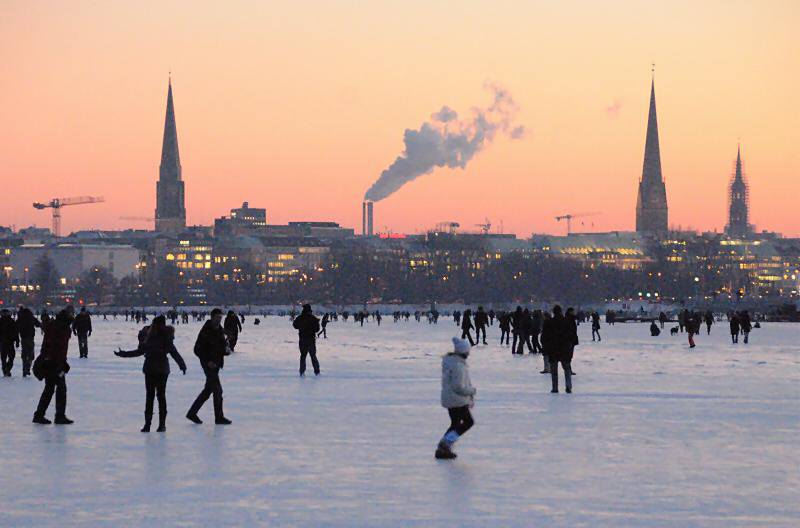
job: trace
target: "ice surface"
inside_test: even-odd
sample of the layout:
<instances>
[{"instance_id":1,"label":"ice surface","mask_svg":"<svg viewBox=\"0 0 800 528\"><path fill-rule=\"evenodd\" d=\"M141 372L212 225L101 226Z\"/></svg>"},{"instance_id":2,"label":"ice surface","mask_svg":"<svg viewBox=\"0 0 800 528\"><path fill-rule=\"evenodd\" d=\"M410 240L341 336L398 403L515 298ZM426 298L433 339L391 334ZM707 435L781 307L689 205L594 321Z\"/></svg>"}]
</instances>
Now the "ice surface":
<instances>
[{"instance_id":1,"label":"ice surface","mask_svg":"<svg viewBox=\"0 0 800 528\"><path fill-rule=\"evenodd\" d=\"M498 344L498 327L490 329L491 345L473 349L470 372L477 388L476 425L457 445L457 461L434 461L433 450L448 422L439 402L440 357L457 329L448 319L436 326L413 322L357 325L340 321L329 325L329 338L318 343L323 377L298 378L295 335L287 318L267 317L260 327L248 319L236 354L228 360L222 375L226 410L234 425L214 427L210 401L200 415L208 423L195 427L183 415L202 384L202 374L191 346L200 324L177 326L177 344L191 368L185 377L174 367L170 380L168 433L142 434L144 386L140 359L116 359L114 348L135 346L136 328L132 323L95 319L89 360L77 360L77 342L71 342L68 415L77 421L70 427L36 426L29 422L43 384L20 376L19 362L12 379L0 379L0 526L411 526L800 526L800 356L797 351L798 326L769 324L753 332L750 345L731 345L721 323L690 352L683 336L650 337L647 324L603 326L603 343L591 343L589 325L582 325L575 363L575 394L549 394L549 378L540 374L541 356L514 357Z\"/></svg>"}]
</instances>

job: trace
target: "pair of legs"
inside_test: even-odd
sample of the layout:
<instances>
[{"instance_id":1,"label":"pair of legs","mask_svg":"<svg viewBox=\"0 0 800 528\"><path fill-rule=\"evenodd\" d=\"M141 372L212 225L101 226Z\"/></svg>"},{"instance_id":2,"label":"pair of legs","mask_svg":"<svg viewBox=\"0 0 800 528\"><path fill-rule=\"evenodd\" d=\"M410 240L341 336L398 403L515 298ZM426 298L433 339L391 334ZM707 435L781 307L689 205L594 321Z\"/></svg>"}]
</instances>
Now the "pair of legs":
<instances>
[{"instance_id":1,"label":"pair of legs","mask_svg":"<svg viewBox=\"0 0 800 528\"><path fill-rule=\"evenodd\" d=\"M154 400L157 396L159 411L159 423L158 432L165 431L165 425L167 413L166 390L168 374L145 373L146 400L145 407L145 425L142 430L144 432L149 432L153 414Z\"/></svg>"},{"instance_id":2,"label":"pair of legs","mask_svg":"<svg viewBox=\"0 0 800 528\"><path fill-rule=\"evenodd\" d=\"M738 333L732 333L731 336L732 342L733 344L737 344L738 342Z\"/></svg>"},{"instance_id":3,"label":"pair of legs","mask_svg":"<svg viewBox=\"0 0 800 528\"><path fill-rule=\"evenodd\" d=\"M88 334L84 333L78 333L79 354L80 358L88 358Z\"/></svg>"},{"instance_id":4,"label":"pair of legs","mask_svg":"<svg viewBox=\"0 0 800 528\"><path fill-rule=\"evenodd\" d=\"M483 344L487 344L486 341L486 330L484 326L479 326L477 327L476 328L476 342L481 342L481 335L483 335L483 339L482 340Z\"/></svg>"},{"instance_id":5,"label":"pair of legs","mask_svg":"<svg viewBox=\"0 0 800 528\"><path fill-rule=\"evenodd\" d=\"M462 332L461 339L468 339L469 342L471 346L475 346L475 342L472 337L469 329L463 329Z\"/></svg>"},{"instance_id":6,"label":"pair of legs","mask_svg":"<svg viewBox=\"0 0 800 528\"><path fill-rule=\"evenodd\" d=\"M3 375L7 377L12 375L11 374L16 353L14 343L12 342L4 342L0 344L0 361L2 364L2 369Z\"/></svg>"},{"instance_id":7,"label":"pair of legs","mask_svg":"<svg viewBox=\"0 0 800 528\"><path fill-rule=\"evenodd\" d=\"M501 329L501 338L500 343L501 345L505 344L508 345L510 340L510 331L505 329Z\"/></svg>"},{"instance_id":8,"label":"pair of legs","mask_svg":"<svg viewBox=\"0 0 800 528\"><path fill-rule=\"evenodd\" d=\"M66 418L65 414L67 399L67 388L65 380L65 374L61 372L55 374L51 374L45 377L45 386L42 393L36 410L34 416L34 421L40 420L40 423L50 423L45 421L45 415L51 402L54 392L56 399L56 414L55 412L56 423L71 423Z\"/></svg>"},{"instance_id":9,"label":"pair of legs","mask_svg":"<svg viewBox=\"0 0 800 528\"><path fill-rule=\"evenodd\" d=\"M468 406L461 406L463 407L447 408L451 423L439 443L437 450L437 458L453 458L456 456L452 453L451 449L455 442L474 425L474 421L472 417Z\"/></svg>"},{"instance_id":10,"label":"pair of legs","mask_svg":"<svg viewBox=\"0 0 800 528\"><path fill-rule=\"evenodd\" d=\"M196 423L202 423L197 416L197 414L209 397L213 396L213 402L215 418L216 423L223 423L227 422L223 412L223 392L219 375L219 369L211 369L203 364L203 370L206 377L205 386L196 399L188 411L187 416L190 420Z\"/></svg>"},{"instance_id":11,"label":"pair of legs","mask_svg":"<svg viewBox=\"0 0 800 528\"><path fill-rule=\"evenodd\" d=\"M601 337L600 335L599 328L592 328L592 340L595 341L595 335L597 341L601 341Z\"/></svg>"},{"instance_id":12,"label":"pair of legs","mask_svg":"<svg viewBox=\"0 0 800 528\"><path fill-rule=\"evenodd\" d=\"M227 334L229 349L233 352L238 341L238 333L234 334L235 333L229 333L231 334Z\"/></svg>"},{"instance_id":13,"label":"pair of legs","mask_svg":"<svg viewBox=\"0 0 800 528\"><path fill-rule=\"evenodd\" d=\"M314 339L303 339L299 341L300 357L300 368L299 372L302 377L305 373L306 369L306 356L310 356L312 365L315 375L320 375L320 366L316 354L316 344Z\"/></svg>"},{"instance_id":14,"label":"pair of legs","mask_svg":"<svg viewBox=\"0 0 800 528\"><path fill-rule=\"evenodd\" d=\"M21 355L23 370L23 377L28 377L31 373L31 369L34 359L35 351L34 338L21 338Z\"/></svg>"},{"instance_id":15,"label":"pair of legs","mask_svg":"<svg viewBox=\"0 0 800 528\"><path fill-rule=\"evenodd\" d=\"M520 333L519 338L518 347L515 352L518 354L524 354L524 347L527 346L529 352L533 353L533 348L530 339L530 335L526 333Z\"/></svg>"},{"instance_id":16,"label":"pair of legs","mask_svg":"<svg viewBox=\"0 0 800 528\"><path fill-rule=\"evenodd\" d=\"M546 374L551 372L549 357L549 356L543 353L543 360L544 364L543 369L541 372L542 374Z\"/></svg>"},{"instance_id":17,"label":"pair of legs","mask_svg":"<svg viewBox=\"0 0 800 528\"><path fill-rule=\"evenodd\" d=\"M695 347L695 343L693 337L694 337L694 333L692 331L688 331L688 341L690 348L694 348Z\"/></svg>"},{"instance_id":18,"label":"pair of legs","mask_svg":"<svg viewBox=\"0 0 800 528\"><path fill-rule=\"evenodd\" d=\"M560 362L564 371L565 379L565 384L567 392L571 392L572 388L571 371L571 360L550 360L550 371L552 383L552 388L551 392L558 392L558 363Z\"/></svg>"},{"instance_id":19,"label":"pair of legs","mask_svg":"<svg viewBox=\"0 0 800 528\"><path fill-rule=\"evenodd\" d=\"M744 342L744 344L748 344L749 338L749 332L743 332Z\"/></svg>"}]
</instances>

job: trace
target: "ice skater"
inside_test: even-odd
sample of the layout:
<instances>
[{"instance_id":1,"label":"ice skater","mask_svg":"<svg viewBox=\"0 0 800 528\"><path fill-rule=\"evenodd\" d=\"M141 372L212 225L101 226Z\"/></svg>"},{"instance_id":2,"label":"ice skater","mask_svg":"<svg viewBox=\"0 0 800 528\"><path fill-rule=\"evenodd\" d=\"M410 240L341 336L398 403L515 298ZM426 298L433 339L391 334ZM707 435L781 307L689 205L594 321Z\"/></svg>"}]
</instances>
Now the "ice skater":
<instances>
[{"instance_id":1,"label":"ice skater","mask_svg":"<svg viewBox=\"0 0 800 528\"><path fill-rule=\"evenodd\" d=\"M73 334L78 337L79 351L79 358L88 358L88 338L92 333L92 326L90 314L87 312L85 307L82 307L79 314L75 318L72 327Z\"/></svg>"},{"instance_id":2,"label":"ice skater","mask_svg":"<svg viewBox=\"0 0 800 528\"><path fill-rule=\"evenodd\" d=\"M504 344L508 346L510 343L511 316L508 312L501 312L498 317L498 321L501 332L501 337L500 342L501 346Z\"/></svg>"},{"instance_id":3,"label":"ice skater","mask_svg":"<svg viewBox=\"0 0 800 528\"><path fill-rule=\"evenodd\" d=\"M233 352L238 341L238 336L242 329L242 323L240 319L233 310L229 310L223 324L224 331L228 341L228 346L231 352Z\"/></svg>"},{"instance_id":4,"label":"ice skater","mask_svg":"<svg viewBox=\"0 0 800 528\"><path fill-rule=\"evenodd\" d=\"M319 332L317 333L317 337L321 336L325 339L327 339L327 331L326 329L328 324L330 320L330 315L329 313L325 313L322 319L320 324L321 328Z\"/></svg>"},{"instance_id":5,"label":"ice skater","mask_svg":"<svg viewBox=\"0 0 800 528\"><path fill-rule=\"evenodd\" d=\"M17 322L12 318L10 310L3 308L0 312L0 360L2 364L2 368L3 376L10 377L12 372L13 364L16 354L16 348L19 347L20 339Z\"/></svg>"},{"instance_id":6,"label":"ice skater","mask_svg":"<svg viewBox=\"0 0 800 528\"><path fill-rule=\"evenodd\" d=\"M185 376L186 370L186 364L174 345L174 327L166 325L166 318L162 315L154 318L150 326L144 327L139 334L139 345L137 349L130 351L124 351L120 349L114 354L120 357L133 357L144 356L143 372L145 377L146 398L144 415L146 420L140 432L146 433L150 431L153 414L154 400L157 394L159 410L159 424L156 432L165 432L167 411L166 392L167 381L170 373L169 354Z\"/></svg>"},{"instance_id":7,"label":"ice skater","mask_svg":"<svg viewBox=\"0 0 800 528\"><path fill-rule=\"evenodd\" d=\"M469 409L474 405L476 390L471 384L467 362L470 350L470 345L462 339L452 337L453 351L445 355L442 360L442 374L441 405L448 410L451 423L439 443L435 452L435 459L453 459L457 456L452 449L455 442L469 430L475 424Z\"/></svg>"},{"instance_id":8,"label":"ice skater","mask_svg":"<svg viewBox=\"0 0 800 528\"><path fill-rule=\"evenodd\" d=\"M216 425L228 425L232 422L224 416L223 407L223 392L219 375L220 370L224 367L224 357L230 353L227 347L227 341L222 324L222 309L216 308L211 311L209 320L205 322L199 333L194 346L194 352L199 359L206 378L205 386L188 411L186 417L195 424L203 424L197 414L209 397L213 396L213 402Z\"/></svg>"},{"instance_id":9,"label":"ice skater","mask_svg":"<svg viewBox=\"0 0 800 528\"><path fill-rule=\"evenodd\" d=\"M317 334L320 330L320 323L318 318L313 314L311 304L304 304L300 315L293 321L293 327L298 331L300 355L300 366L299 373L301 377L305 377L306 365L306 356L310 356L313 369L316 376L320 376L320 366L316 354L316 340Z\"/></svg>"},{"instance_id":10,"label":"ice skater","mask_svg":"<svg viewBox=\"0 0 800 528\"><path fill-rule=\"evenodd\" d=\"M595 335L597 341L601 341L600 330L600 318L599 314L595 311L591 313L592 335L592 341L595 341Z\"/></svg>"},{"instance_id":11,"label":"ice skater","mask_svg":"<svg viewBox=\"0 0 800 528\"><path fill-rule=\"evenodd\" d=\"M71 329L75 316L74 308L70 304L56 315L44 328L44 334L38 366L34 362L34 373L37 378L45 381L45 385L36 410L33 417L33 423L45 425L53 423L45 417L54 393L56 398L55 425L68 425L74 423L65 414L67 402L67 389L65 375L69 372L70 368L67 362L68 346L71 335Z\"/></svg>"},{"instance_id":12,"label":"ice skater","mask_svg":"<svg viewBox=\"0 0 800 528\"><path fill-rule=\"evenodd\" d=\"M31 310L24 306L20 305L17 314L17 325L20 337L21 347L21 356L23 371L23 377L28 377L31 373L31 368L35 354L35 341L36 328L42 328L41 322L36 318Z\"/></svg>"},{"instance_id":13,"label":"ice skater","mask_svg":"<svg viewBox=\"0 0 800 528\"><path fill-rule=\"evenodd\" d=\"M477 311L474 317L474 322L476 333L476 343L481 343L481 335L483 336L482 342L485 346L487 344L486 337L486 327L489 323L489 318L487 314L484 310L483 306L479 306Z\"/></svg>"},{"instance_id":14,"label":"ice skater","mask_svg":"<svg viewBox=\"0 0 800 528\"><path fill-rule=\"evenodd\" d=\"M461 339L468 339L470 346L474 346L476 343L474 342L470 332L473 327L471 315L471 310L468 309L463 312L461 319L461 326L462 332Z\"/></svg>"},{"instance_id":15,"label":"ice skater","mask_svg":"<svg viewBox=\"0 0 800 528\"><path fill-rule=\"evenodd\" d=\"M548 356L550 364L550 370L552 385L551 393L558 393L558 364L561 363L565 377L566 393L572 393L572 380L571 359L574 340L567 320L562 314L562 308L557 304L553 309L553 317L545 323L545 329L543 332L543 342L544 340L544 333L548 333Z\"/></svg>"}]
</instances>

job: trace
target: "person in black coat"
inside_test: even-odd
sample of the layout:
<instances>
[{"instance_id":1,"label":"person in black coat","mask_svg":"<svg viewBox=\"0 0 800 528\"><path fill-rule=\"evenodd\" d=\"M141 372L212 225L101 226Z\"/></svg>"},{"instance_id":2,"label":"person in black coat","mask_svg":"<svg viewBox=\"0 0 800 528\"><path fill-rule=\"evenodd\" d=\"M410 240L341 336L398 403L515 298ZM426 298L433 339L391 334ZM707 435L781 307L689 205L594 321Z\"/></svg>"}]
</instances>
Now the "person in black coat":
<instances>
[{"instance_id":1,"label":"person in black coat","mask_svg":"<svg viewBox=\"0 0 800 528\"><path fill-rule=\"evenodd\" d=\"M521 306L517 306L511 317L512 335L513 336L511 349L513 354L517 354L518 342L523 331L525 323L525 316Z\"/></svg>"},{"instance_id":2,"label":"person in black coat","mask_svg":"<svg viewBox=\"0 0 800 528\"><path fill-rule=\"evenodd\" d=\"M238 335L242 329L242 325L239 317L231 310L229 310L223 324L224 331L227 337L229 349L233 352L238 341Z\"/></svg>"},{"instance_id":3,"label":"person in black coat","mask_svg":"<svg viewBox=\"0 0 800 528\"><path fill-rule=\"evenodd\" d=\"M7 309L0 310L0 363L2 367L3 376L10 377L16 353L16 349L20 343L20 338L17 323L11 316L11 312Z\"/></svg>"},{"instance_id":4,"label":"person in black coat","mask_svg":"<svg viewBox=\"0 0 800 528\"><path fill-rule=\"evenodd\" d=\"M553 317L549 320L545 321L542 336L543 344L547 342L546 349L550 364L550 371L552 383L552 393L558 393L558 362L562 364L565 376L566 393L571 393L572 387L570 362L574 346L571 325L563 315L561 306L557 305L553 309Z\"/></svg>"},{"instance_id":5,"label":"person in black coat","mask_svg":"<svg viewBox=\"0 0 800 528\"><path fill-rule=\"evenodd\" d=\"M198 336L194 346L194 352L199 359L206 378L205 386L191 406L185 417L194 423L203 424L197 414L209 397L213 396L215 420L216 425L228 425L232 422L224 416L223 407L223 392L218 372L224 367L224 357L229 354L226 337L222 324L222 309L216 308L210 312L210 319L205 322Z\"/></svg>"},{"instance_id":6,"label":"person in black coat","mask_svg":"<svg viewBox=\"0 0 800 528\"><path fill-rule=\"evenodd\" d=\"M35 338L36 328L42 328L40 321L36 318L31 310L24 306L20 306L17 313L17 325L19 333L21 345L21 356L23 367L23 377L28 377L31 373L31 367L34 359L35 351Z\"/></svg>"},{"instance_id":7,"label":"person in black coat","mask_svg":"<svg viewBox=\"0 0 800 528\"><path fill-rule=\"evenodd\" d=\"M159 412L159 425L157 431L162 432L167 431L165 426L167 413L166 390L167 382L170 370L168 355L172 357L185 376L186 370L186 364L174 346L174 327L166 325L166 320L164 316L158 316L153 319L152 324L143 328L139 335L139 346L136 350L128 351L119 350L114 354L120 357L133 357L144 356L143 372L145 377L146 396L145 413L145 423L141 432L150 432L153 413L154 397L158 396Z\"/></svg>"},{"instance_id":8,"label":"person in black coat","mask_svg":"<svg viewBox=\"0 0 800 528\"><path fill-rule=\"evenodd\" d=\"M73 334L78 337L79 351L79 358L88 358L88 338L92 333L92 325L90 316L85 307L82 307L79 314L75 318L72 328Z\"/></svg>"},{"instance_id":9,"label":"person in black coat","mask_svg":"<svg viewBox=\"0 0 800 528\"><path fill-rule=\"evenodd\" d=\"M481 335L483 335L482 342L485 346L487 344L486 337L486 327L489 323L489 317L482 306L479 306L477 311L474 317L474 323L476 331L476 342L481 342Z\"/></svg>"},{"instance_id":10,"label":"person in black coat","mask_svg":"<svg viewBox=\"0 0 800 528\"><path fill-rule=\"evenodd\" d=\"M315 375L320 375L320 366L316 354L316 339L317 335L320 330L320 323L318 318L313 314L311 304L304 304L300 315L293 321L293 328L298 330L300 355L300 364L299 373L301 377L305 376L306 366L306 356L310 356L312 365Z\"/></svg>"},{"instance_id":11,"label":"person in black coat","mask_svg":"<svg viewBox=\"0 0 800 528\"><path fill-rule=\"evenodd\" d=\"M511 322L511 315L506 312L501 312L498 317L499 326L501 331L501 340L500 344L509 345L510 338Z\"/></svg>"},{"instance_id":12,"label":"person in black coat","mask_svg":"<svg viewBox=\"0 0 800 528\"><path fill-rule=\"evenodd\" d=\"M575 372L572 369L572 362L575 348L579 343L577 328L577 320L574 309L570 307L567 310L565 316L567 332L567 338L568 356L570 372L571 376L576 376Z\"/></svg>"},{"instance_id":13,"label":"person in black coat","mask_svg":"<svg viewBox=\"0 0 800 528\"><path fill-rule=\"evenodd\" d=\"M466 309L463 313L461 320L461 324L462 334L461 339L468 339L470 346L474 346L476 343L474 342L470 332L473 327L472 318L472 313L470 309Z\"/></svg>"}]
</instances>

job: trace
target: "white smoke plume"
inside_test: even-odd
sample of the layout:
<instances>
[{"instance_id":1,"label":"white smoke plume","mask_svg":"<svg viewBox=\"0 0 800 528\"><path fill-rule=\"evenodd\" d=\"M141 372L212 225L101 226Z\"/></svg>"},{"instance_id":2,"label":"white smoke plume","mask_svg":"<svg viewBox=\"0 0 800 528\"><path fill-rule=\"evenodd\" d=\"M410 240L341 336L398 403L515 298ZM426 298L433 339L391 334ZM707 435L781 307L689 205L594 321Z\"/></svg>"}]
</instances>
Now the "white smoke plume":
<instances>
[{"instance_id":1,"label":"white smoke plume","mask_svg":"<svg viewBox=\"0 0 800 528\"><path fill-rule=\"evenodd\" d=\"M493 102L486 108L473 108L471 118L461 120L456 112L448 106L444 106L438 111L431 115L431 120L422 124L418 130L406 129L404 133L405 150L381 175L365 194L364 200L378 201L388 197L407 183L421 176L432 172L436 167L464 168L473 157L494 139L497 133L505 134L514 139L522 137L525 132L524 126L515 126L513 122L518 109L511 95L504 89L496 85L487 85L493 96Z\"/></svg>"}]
</instances>

